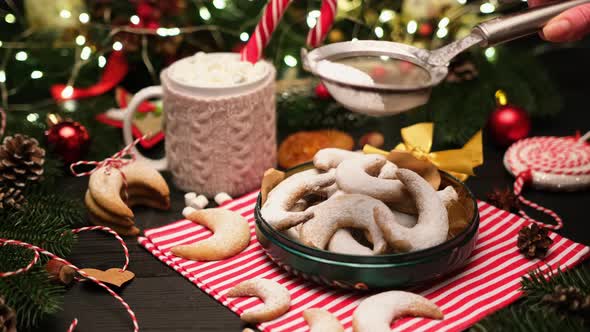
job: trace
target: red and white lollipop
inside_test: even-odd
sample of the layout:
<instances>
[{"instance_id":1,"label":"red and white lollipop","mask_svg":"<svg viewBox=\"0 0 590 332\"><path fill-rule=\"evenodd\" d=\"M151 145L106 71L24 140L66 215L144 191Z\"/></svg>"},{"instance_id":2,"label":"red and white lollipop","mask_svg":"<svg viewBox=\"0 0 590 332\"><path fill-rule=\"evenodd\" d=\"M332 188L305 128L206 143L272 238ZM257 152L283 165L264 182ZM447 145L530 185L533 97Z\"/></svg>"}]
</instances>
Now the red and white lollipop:
<instances>
[{"instance_id":1,"label":"red and white lollipop","mask_svg":"<svg viewBox=\"0 0 590 332\"><path fill-rule=\"evenodd\" d=\"M504 156L504 165L509 172L517 178L514 184L514 192L522 203L552 216L556 220L557 225L544 225L549 228L558 229L563 225L560 217L554 212L525 199L521 194L524 185L528 184L536 188L559 191L572 191L590 188L590 144L586 143L590 136L590 132L580 138L574 137L534 137L521 140L510 146ZM539 223L520 210L522 216L534 222Z\"/></svg>"}]
</instances>

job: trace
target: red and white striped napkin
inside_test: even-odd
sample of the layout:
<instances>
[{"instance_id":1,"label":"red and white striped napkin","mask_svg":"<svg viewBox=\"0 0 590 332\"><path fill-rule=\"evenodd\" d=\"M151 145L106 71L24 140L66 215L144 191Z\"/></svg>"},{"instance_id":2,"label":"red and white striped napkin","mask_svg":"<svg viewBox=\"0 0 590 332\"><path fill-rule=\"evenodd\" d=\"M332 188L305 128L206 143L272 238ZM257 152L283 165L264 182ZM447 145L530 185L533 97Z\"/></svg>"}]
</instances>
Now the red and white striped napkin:
<instances>
[{"instance_id":1,"label":"red and white striped napkin","mask_svg":"<svg viewBox=\"0 0 590 332\"><path fill-rule=\"evenodd\" d=\"M544 261L525 259L516 248L517 234L521 226L530 224L518 216L496 208L484 202L479 202L481 221L477 244L468 264L461 270L441 280L433 286L413 290L435 302L443 310L445 318L441 321L418 318L407 318L398 320L391 326L397 331L461 331L486 316L516 300L522 294L519 290L521 277L532 269L539 267L545 271L570 268L586 258L590 248L550 232L550 236L554 241ZM265 254L255 237L253 211L258 193L254 192L225 204L224 208L238 212L248 219L251 227L252 240L248 248L238 255L224 261L208 262L196 262L175 257L169 251L172 246L191 243L207 238L211 233L205 228L186 220L181 220L165 226L146 230L145 236L138 239L139 243L160 260L171 267L227 307L238 314L262 304L257 298L225 298L226 294L230 288L242 281L254 278L272 279L286 286L291 295L292 305L289 312L273 321L258 325L262 331L308 331L301 312L307 308L320 307L328 310L338 317L348 331L352 330L352 315L358 304L367 294L358 292L329 288L293 277L273 263Z\"/></svg>"}]
</instances>

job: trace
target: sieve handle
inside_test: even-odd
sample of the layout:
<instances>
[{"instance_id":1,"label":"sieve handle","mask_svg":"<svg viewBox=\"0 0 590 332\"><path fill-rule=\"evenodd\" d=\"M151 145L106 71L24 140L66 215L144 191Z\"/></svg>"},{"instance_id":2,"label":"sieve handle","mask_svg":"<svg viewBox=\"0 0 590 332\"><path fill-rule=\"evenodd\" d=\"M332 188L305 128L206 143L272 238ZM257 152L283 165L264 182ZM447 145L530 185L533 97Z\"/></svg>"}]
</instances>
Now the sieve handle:
<instances>
[{"instance_id":1,"label":"sieve handle","mask_svg":"<svg viewBox=\"0 0 590 332\"><path fill-rule=\"evenodd\" d=\"M473 32L482 36L484 40L479 45L485 47L505 42L529 35L538 32L551 19L561 13L571 8L584 4L590 3L590 0L568 0L570 1L555 2L532 8L510 15L498 17L481 23L474 27Z\"/></svg>"}]
</instances>

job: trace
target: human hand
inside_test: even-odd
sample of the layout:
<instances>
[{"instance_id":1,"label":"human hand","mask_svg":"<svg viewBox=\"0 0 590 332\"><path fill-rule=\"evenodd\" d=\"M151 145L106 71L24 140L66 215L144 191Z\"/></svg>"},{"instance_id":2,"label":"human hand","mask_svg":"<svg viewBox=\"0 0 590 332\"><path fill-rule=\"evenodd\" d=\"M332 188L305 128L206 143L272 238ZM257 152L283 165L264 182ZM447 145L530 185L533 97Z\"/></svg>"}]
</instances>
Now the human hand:
<instances>
[{"instance_id":1,"label":"human hand","mask_svg":"<svg viewBox=\"0 0 590 332\"><path fill-rule=\"evenodd\" d=\"M570 9L562 13L548 22L543 29L541 34L544 39L554 42L565 42L578 40L590 33L590 4L584 4ZM532 7L553 1L555 0L528 0L529 7Z\"/></svg>"}]
</instances>

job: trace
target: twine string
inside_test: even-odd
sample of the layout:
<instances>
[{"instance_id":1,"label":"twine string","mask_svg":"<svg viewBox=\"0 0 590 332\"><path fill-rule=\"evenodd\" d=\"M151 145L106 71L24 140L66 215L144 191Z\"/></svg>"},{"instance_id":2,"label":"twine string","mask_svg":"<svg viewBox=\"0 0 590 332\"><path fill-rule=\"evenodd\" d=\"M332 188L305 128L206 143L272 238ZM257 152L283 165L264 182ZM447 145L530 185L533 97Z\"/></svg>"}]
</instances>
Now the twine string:
<instances>
[{"instance_id":1,"label":"twine string","mask_svg":"<svg viewBox=\"0 0 590 332\"><path fill-rule=\"evenodd\" d=\"M148 135L144 135L143 137L138 138L112 156L101 161L79 161L70 165L70 170L73 175L77 177L89 176L100 169L104 169L105 174L110 175L113 168L116 169L122 177L123 183L125 201L128 201L128 185L126 176L121 168L131 163L136 160L136 156L132 149ZM81 165L90 165L94 166L91 170L84 172L78 172L75 168Z\"/></svg>"},{"instance_id":2,"label":"twine string","mask_svg":"<svg viewBox=\"0 0 590 332\"><path fill-rule=\"evenodd\" d=\"M27 248L34 252L34 258L25 267L12 271L0 272L0 278L13 276L19 274L29 271L38 261L41 253L71 268L85 280L90 280L104 289L112 296L121 303L129 315L133 325L133 332L139 332L139 326L135 314L126 301L116 293L108 286L94 277L89 275L79 268L68 261L42 248L26 242L10 239L0 238L0 245L4 246L9 245ZM125 262L121 271L126 271L129 261L128 249L121 237L116 234L111 228L102 226L92 226L73 229L71 232L75 234L85 231L101 230L114 235L123 248L125 256ZM67 331L73 332L78 324L78 320L76 317L71 323Z\"/></svg>"}]
</instances>

